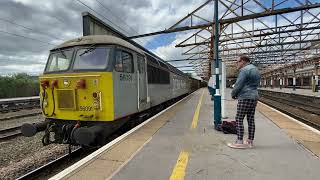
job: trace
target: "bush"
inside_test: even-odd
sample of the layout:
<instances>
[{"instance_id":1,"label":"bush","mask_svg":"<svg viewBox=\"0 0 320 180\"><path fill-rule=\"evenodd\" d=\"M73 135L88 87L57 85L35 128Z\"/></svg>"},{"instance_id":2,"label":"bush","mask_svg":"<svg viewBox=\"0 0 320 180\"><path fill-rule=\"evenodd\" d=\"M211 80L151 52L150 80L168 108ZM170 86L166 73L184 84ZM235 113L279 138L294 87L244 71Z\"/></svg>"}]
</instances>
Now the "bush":
<instances>
[{"instance_id":1,"label":"bush","mask_svg":"<svg viewBox=\"0 0 320 180\"><path fill-rule=\"evenodd\" d=\"M21 74L16 74L12 76L10 76L0 77L0 98L6 98L21 97L34 96L38 96L39 94L39 83L38 78L34 79L33 77L28 75L24 73L19 73Z\"/></svg>"}]
</instances>

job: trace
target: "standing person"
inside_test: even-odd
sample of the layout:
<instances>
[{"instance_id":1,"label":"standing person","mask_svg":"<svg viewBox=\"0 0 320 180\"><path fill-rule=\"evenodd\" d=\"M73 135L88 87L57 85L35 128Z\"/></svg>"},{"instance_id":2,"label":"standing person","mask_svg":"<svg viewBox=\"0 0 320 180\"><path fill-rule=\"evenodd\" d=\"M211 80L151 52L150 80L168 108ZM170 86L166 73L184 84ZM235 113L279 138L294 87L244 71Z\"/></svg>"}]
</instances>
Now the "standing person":
<instances>
[{"instance_id":1,"label":"standing person","mask_svg":"<svg viewBox=\"0 0 320 180\"><path fill-rule=\"evenodd\" d=\"M242 149L243 148L253 148L253 143L255 131L255 123L254 119L255 111L256 106L258 97L258 93L257 89L260 83L260 74L257 69L254 65L250 64L250 60L248 56L240 56L237 60L236 65L238 70L240 71L233 89L231 95L233 99L238 99L236 118L237 134L237 140L233 143L229 143L228 146L232 148ZM248 138L244 143L243 140L244 128L243 124L243 120L245 116L247 116L248 126Z\"/></svg>"}]
</instances>

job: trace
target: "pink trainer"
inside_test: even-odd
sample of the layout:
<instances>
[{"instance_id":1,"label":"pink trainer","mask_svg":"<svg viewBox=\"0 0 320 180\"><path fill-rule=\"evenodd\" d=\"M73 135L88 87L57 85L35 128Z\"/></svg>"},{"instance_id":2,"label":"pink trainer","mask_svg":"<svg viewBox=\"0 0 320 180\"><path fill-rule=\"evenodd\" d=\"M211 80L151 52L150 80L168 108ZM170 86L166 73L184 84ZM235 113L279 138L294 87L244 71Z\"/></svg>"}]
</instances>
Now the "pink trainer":
<instances>
[{"instance_id":1,"label":"pink trainer","mask_svg":"<svg viewBox=\"0 0 320 180\"><path fill-rule=\"evenodd\" d=\"M234 143L230 143L226 144L231 148L238 149L244 149L248 148L248 145L241 143L236 143L238 142Z\"/></svg>"}]
</instances>

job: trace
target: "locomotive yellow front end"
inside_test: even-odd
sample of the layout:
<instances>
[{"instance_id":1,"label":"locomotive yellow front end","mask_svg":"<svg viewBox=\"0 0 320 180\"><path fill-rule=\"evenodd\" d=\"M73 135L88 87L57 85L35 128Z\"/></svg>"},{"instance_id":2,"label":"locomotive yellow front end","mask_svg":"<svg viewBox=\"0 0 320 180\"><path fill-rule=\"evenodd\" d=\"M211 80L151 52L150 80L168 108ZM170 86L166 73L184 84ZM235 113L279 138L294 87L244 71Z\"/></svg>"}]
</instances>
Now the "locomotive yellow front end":
<instances>
[{"instance_id":1,"label":"locomotive yellow front end","mask_svg":"<svg viewBox=\"0 0 320 180\"><path fill-rule=\"evenodd\" d=\"M45 131L42 141L44 145L52 143L60 143L89 146L101 145L109 135L122 125L125 121L115 120L113 84L114 54L115 45L118 39L108 36L91 36L80 38L66 42L50 51L50 54L43 74L40 78L40 97L42 110L45 117L45 121L33 124L24 124L21 129L22 134L29 137L34 135L38 132Z\"/></svg>"},{"instance_id":2,"label":"locomotive yellow front end","mask_svg":"<svg viewBox=\"0 0 320 180\"><path fill-rule=\"evenodd\" d=\"M51 118L65 120L74 120L79 122L84 121L110 121L114 120L113 101L113 92L112 73L108 72L91 73L62 74L46 75L40 77L41 91L40 95L42 111L46 118Z\"/></svg>"}]
</instances>

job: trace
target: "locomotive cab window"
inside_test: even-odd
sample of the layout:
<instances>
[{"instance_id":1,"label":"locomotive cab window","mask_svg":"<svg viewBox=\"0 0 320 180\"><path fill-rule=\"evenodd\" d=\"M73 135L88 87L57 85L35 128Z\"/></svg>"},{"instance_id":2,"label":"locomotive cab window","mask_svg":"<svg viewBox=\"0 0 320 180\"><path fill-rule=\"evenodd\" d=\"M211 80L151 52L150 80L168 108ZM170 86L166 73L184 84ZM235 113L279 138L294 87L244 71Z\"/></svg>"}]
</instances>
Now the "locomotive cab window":
<instances>
[{"instance_id":1,"label":"locomotive cab window","mask_svg":"<svg viewBox=\"0 0 320 180\"><path fill-rule=\"evenodd\" d=\"M110 52L110 48L98 48L90 47L88 48L80 49L77 51L75 61L73 67L74 70L84 70L82 69L99 70L106 69L109 59Z\"/></svg>"},{"instance_id":2,"label":"locomotive cab window","mask_svg":"<svg viewBox=\"0 0 320 180\"><path fill-rule=\"evenodd\" d=\"M133 63L133 58L132 54L129 53L124 51L117 51L116 54L115 66L115 70L119 72L133 73L134 72Z\"/></svg>"},{"instance_id":3,"label":"locomotive cab window","mask_svg":"<svg viewBox=\"0 0 320 180\"><path fill-rule=\"evenodd\" d=\"M56 52L52 52L49 57L48 61L47 66L45 69L46 73L47 72L64 71L68 69L71 62L73 51L73 50L60 50Z\"/></svg>"}]
</instances>

